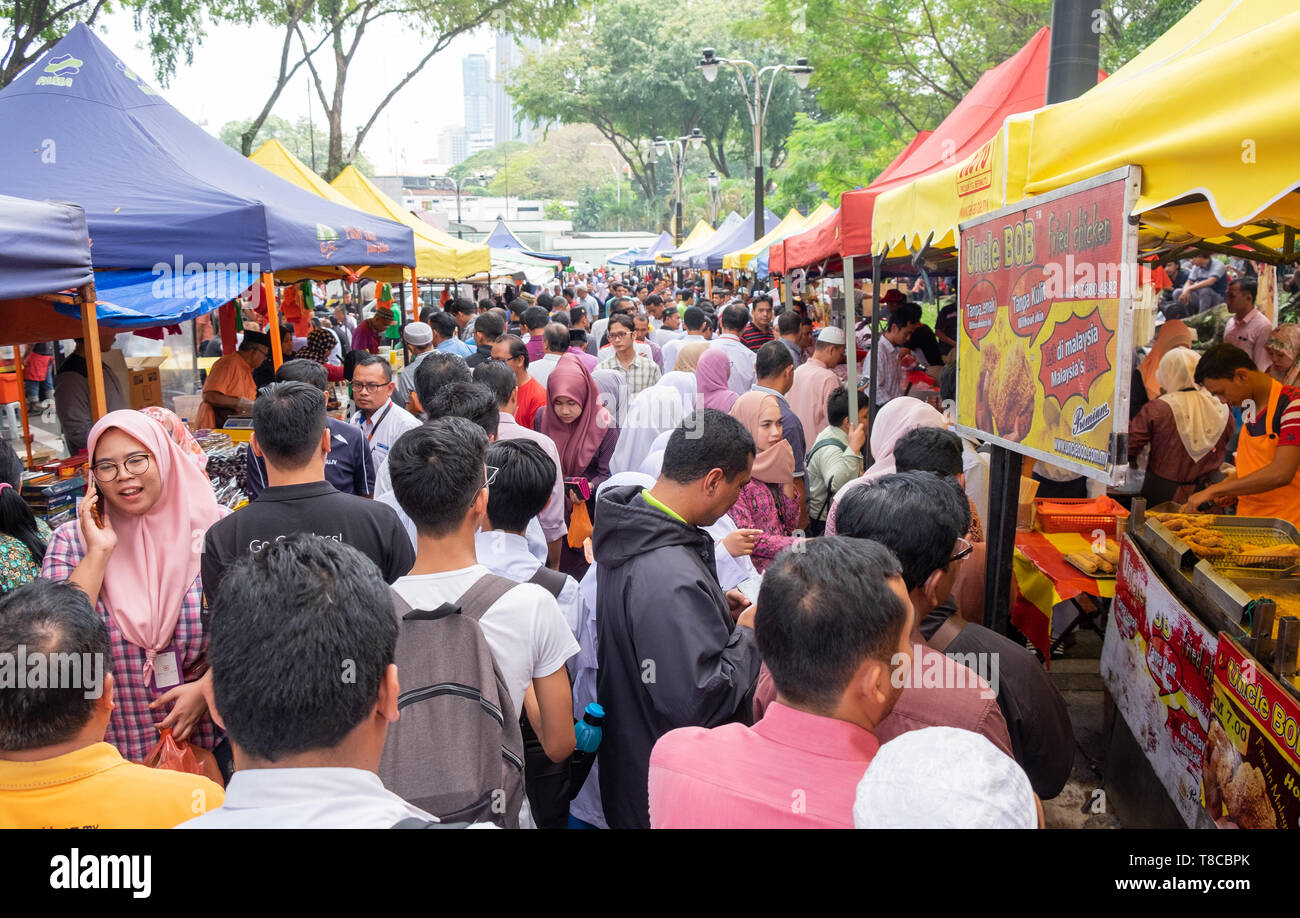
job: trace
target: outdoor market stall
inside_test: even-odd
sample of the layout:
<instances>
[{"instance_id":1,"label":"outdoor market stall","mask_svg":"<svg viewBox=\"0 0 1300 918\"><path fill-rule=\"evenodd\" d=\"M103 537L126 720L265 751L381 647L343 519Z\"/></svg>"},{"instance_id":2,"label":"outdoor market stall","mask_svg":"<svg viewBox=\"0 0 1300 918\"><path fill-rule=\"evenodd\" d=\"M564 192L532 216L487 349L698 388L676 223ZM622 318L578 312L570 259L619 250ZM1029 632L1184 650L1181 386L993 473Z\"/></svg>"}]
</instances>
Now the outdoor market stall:
<instances>
[{"instance_id":1,"label":"outdoor market stall","mask_svg":"<svg viewBox=\"0 0 1300 918\"><path fill-rule=\"evenodd\" d=\"M326 201L284 181L252 163L184 117L110 51L90 29L79 23L35 64L0 92L0 114L11 127L0 141L0 193L75 201L85 209L97 269L119 268L162 272L158 280L173 288L195 285L224 291L226 300L237 296L240 274L260 275L272 324L278 324L272 276L291 278L348 276L354 268L398 270L415 262L410 228ZM98 350L88 343L88 364L94 365L92 380L98 379ZM272 335L272 354L277 366L282 358L279 335Z\"/></svg>"},{"instance_id":2,"label":"outdoor market stall","mask_svg":"<svg viewBox=\"0 0 1300 918\"><path fill-rule=\"evenodd\" d=\"M1076 99L1008 118L984 149L947 169L880 196L872 219L876 260L901 259L957 266L960 278L957 425L1016 453L1061 464L1108 483L1122 478L1132 345L1140 256L1176 257L1193 249L1224 252L1274 264L1296 260L1295 227L1300 224L1300 154L1296 153L1284 82L1260 77L1285 70L1300 30L1300 15L1265 2L1206 0L1118 72ZM1214 515L1153 515L1137 500L1121 539L1114 606L1106 623L1101 672L1121 728L1110 730L1106 792L1125 806L1125 825L1293 827L1300 823L1297 667L1300 621L1300 596L1295 577L1300 538L1293 521ZM1013 613L1021 630L1042 632L1055 599L1093 587L1056 568L1050 551L1017 536L1016 575L1023 597ZM1053 595L1034 594L1029 565L1050 581ZM1152 113L1176 111L1177 131Z\"/></svg>"},{"instance_id":3,"label":"outdoor market stall","mask_svg":"<svg viewBox=\"0 0 1300 918\"><path fill-rule=\"evenodd\" d=\"M683 240L682 246L661 251L655 258L655 264L662 266L670 265L673 257L684 251L700 246L705 240L714 236L717 232L728 229L733 226L742 219L736 212L730 211L716 230L703 221L698 221L691 231Z\"/></svg>"}]
</instances>

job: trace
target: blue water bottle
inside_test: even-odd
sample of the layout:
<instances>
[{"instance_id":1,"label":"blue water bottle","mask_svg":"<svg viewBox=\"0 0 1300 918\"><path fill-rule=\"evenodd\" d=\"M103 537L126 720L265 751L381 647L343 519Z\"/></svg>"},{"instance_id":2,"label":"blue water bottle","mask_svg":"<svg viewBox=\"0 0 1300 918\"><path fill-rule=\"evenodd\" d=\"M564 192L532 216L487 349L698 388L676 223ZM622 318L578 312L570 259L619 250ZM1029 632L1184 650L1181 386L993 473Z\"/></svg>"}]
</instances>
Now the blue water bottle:
<instances>
[{"instance_id":1,"label":"blue water bottle","mask_svg":"<svg viewBox=\"0 0 1300 918\"><path fill-rule=\"evenodd\" d=\"M602 725L605 719L605 712L602 706L596 702L591 702L586 706L582 719L575 723L576 750L590 755L596 752L601 742L603 733Z\"/></svg>"}]
</instances>

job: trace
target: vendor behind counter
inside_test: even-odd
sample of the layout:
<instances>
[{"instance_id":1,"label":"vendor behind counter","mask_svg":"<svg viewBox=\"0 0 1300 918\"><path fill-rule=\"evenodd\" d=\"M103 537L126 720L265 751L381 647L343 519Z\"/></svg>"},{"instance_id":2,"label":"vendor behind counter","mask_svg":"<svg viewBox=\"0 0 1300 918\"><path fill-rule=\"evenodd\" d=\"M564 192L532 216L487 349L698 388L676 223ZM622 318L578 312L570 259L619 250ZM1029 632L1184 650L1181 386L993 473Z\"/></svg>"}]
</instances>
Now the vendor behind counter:
<instances>
[{"instance_id":1,"label":"vendor behind counter","mask_svg":"<svg viewBox=\"0 0 1300 918\"><path fill-rule=\"evenodd\" d=\"M1183 508L1192 512L1207 502L1223 506L1236 499L1238 516L1280 518L1300 527L1300 388L1287 386L1258 369L1251 355L1228 343L1209 348L1202 356L1195 373L1195 381L1226 404L1243 408L1243 422L1235 459L1236 471L1224 480L1190 495Z\"/></svg>"}]
</instances>

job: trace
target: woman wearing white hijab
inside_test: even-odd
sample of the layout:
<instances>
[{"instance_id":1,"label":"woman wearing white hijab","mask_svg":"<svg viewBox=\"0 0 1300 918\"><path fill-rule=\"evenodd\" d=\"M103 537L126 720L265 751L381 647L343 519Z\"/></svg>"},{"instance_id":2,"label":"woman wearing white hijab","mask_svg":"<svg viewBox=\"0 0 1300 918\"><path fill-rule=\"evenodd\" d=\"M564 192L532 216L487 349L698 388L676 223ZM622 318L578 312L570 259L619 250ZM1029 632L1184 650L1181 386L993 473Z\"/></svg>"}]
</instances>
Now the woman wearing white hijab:
<instances>
[{"instance_id":1,"label":"woman wearing white hijab","mask_svg":"<svg viewBox=\"0 0 1300 918\"><path fill-rule=\"evenodd\" d=\"M633 399L621 426L619 439L610 461L610 469L614 474L635 470L651 451L652 443L665 431L671 431L680 425L685 414L682 397L679 390L671 386L664 386L661 382L641 392Z\"/></svg>"},{"instance_id":2,"label":"woman wearing white hijab","mask_svg":"<svg viewBox=\"0 0 1300 918\"><path fill-rule=\"evenodd\" d=\"M1220 467L1233 429L1227 406L1195 384L1195 370L1200 358L1194 351L1179 346L1169 350L1162 358L1156 371L1156 377L1164 394L1146 404L1130 424L1128 450L1130 463L1135 462L1145 447L1151 445L1142 495L1151 507L1168 501L1183 502L1197 490L1199 480Z\"/></svg>"},{"instance_id":3,"label":"woman wearing white hijab","mask_svg":"<svg viewBox=\"0 0 1300 918\"><path fill-rule=\"evenodd\" d=\"M902 396L891 400L879 409L869 437L873 463L861 476L846 483L835 495L827 518L826 535L835 534L835 511L841 497L854 487L895 472L896 468L893 452L895 447L905 434L919 427L947 428L947 422L944 415L927 403L909 396Z\"/></svg>"}]
</instances>

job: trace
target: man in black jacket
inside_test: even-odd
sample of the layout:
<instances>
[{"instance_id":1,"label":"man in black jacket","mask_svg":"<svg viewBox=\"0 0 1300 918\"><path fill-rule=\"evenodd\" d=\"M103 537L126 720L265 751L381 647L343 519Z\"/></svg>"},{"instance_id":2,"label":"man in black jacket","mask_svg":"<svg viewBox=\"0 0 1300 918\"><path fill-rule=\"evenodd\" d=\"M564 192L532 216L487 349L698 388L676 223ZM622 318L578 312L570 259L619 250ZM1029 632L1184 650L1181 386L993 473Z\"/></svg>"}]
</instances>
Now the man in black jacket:
<instances>
[{"instance_id":1,"label":"man in black jacket","mask_svg":"<svg viewBox=\"0 0 1300 918\"><path fill-rule=\"evenodd\" d=\"M593 543L598 569L598 698L612 716L606 721L601 749L601 800L610 828L648 828L648 766L651 749L658 738L676 727L711 727L734 721L750 722L751 697L761 663L753 631L754 605L739 590L723 591L717 578L712 537L702 529L726 514L749 479L755 452L753 440L743 425L723 412L704 408L687 417L669 439L660 476L652 488L628 487L608 489L597 504Z\"/></svg>"}]
</instances>

